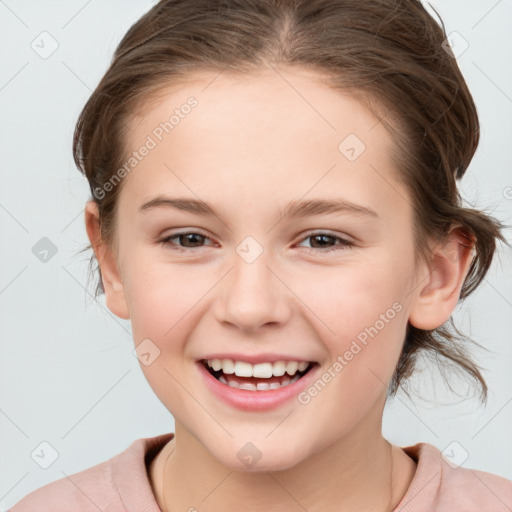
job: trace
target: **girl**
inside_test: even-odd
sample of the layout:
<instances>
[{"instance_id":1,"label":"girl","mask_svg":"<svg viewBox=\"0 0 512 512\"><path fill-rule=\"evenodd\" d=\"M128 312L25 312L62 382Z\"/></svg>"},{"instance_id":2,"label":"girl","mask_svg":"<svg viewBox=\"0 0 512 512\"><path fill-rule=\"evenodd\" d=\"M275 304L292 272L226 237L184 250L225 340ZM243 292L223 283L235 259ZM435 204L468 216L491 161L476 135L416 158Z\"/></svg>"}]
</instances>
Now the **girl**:
<instances>
[{"instance_id":1,"label":"girl","mask_svg":"<svg viewBox=\"0 0 512 512\"><path fill-rule=\"evenodd\" d=\"M74 159L89 181L92 197L85 209L86 229L98 264L98 293L105 293L107 306L117 316L131 321L136 353L149 384L175 418L175 432L139 440L108 461L38 489L18 503L10 512L43 511L261 511L504 511L512 509L512 483L501 476L461 467L464 448L456 442L444 452L426 442L403 448L389 443L381 434L383 407L414 372L417 355L432 353L458 365L478 387L484 401L488 386L448 322L459 300L476 289L488 271L503 224L479 211L462 207L455 180L463 177L479 142L479 125L475 106L442 29L417 0L162 0L129 29L116 51L112 64L80 114L74 137Z\"/></svg>"}]
</instances>

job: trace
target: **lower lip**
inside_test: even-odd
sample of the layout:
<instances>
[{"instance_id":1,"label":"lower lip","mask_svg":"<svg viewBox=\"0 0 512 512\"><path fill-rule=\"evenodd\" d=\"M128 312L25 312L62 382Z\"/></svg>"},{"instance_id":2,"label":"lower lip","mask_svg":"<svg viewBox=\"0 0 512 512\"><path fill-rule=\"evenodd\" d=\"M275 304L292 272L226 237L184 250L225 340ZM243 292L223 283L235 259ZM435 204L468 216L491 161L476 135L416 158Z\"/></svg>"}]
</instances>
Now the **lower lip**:
<instances>
[{"instance_id":1,"label":"lower lip","mask_svg":"<svg viewBox=\"0 0 512 512\"><path fill-rule=\"evenodd\" d=\"M314 365L306 374L295 382L277 389L258 391L243 390L224 384L216 379L205 367L200 360L197 364L200 373L210 391L224 402L233 407L246 411L264 411L276 408L288 401L294 398L307 387L314 377L318 369L318 365Z\"/></svg>"}]
</instances>

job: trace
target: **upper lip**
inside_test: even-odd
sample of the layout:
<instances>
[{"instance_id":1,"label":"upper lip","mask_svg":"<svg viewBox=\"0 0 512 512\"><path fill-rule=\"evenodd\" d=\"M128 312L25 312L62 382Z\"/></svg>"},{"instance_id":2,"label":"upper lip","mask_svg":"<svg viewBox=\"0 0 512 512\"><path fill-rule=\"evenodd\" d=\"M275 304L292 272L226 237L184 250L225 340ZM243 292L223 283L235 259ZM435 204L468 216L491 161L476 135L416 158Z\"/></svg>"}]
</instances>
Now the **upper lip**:
<instances>
[{"instance_id":1,"label":"upper lip","mask_svg":"<svg viewBox=\"0 0 512 512\"><path fill-rule=\"evenodd\" d=\"M220 359L218 360L229 359L235 361L240 361L255 364L267 362L285 361L286 362L290 361L305 362L311 363L316 362L312 359L308 359L291 355L268 353L254 354L254 355L230 353L216 353L202 357L199 361L207 360Z\"/></svg>"}]
</instances>

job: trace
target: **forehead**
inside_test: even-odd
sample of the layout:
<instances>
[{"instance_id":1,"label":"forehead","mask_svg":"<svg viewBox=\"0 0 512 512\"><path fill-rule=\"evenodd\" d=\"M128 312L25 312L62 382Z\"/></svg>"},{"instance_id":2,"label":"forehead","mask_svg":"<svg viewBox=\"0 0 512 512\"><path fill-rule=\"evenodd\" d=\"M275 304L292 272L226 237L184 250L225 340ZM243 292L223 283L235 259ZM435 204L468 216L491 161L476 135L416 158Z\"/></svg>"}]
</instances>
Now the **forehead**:
<instances>
[{"instance_id":1,"label":"forehead","mask_svg":"<svg viewBox=\"0 0 512 512\"><path fill-rule=\"evenodd\" d=\"M127 142L131 146L174 117L161 142L167 146L178 145L178 139L192 139L206 144L211 140L217 146L223 139L233 152L236 141L243 142L246 149L252 141L254 147L260 149L264 146L269 151L273 146L307 141L307 148L321 144L338 150L336 143L351 133L372 145L374 150L383 153L390 142L388 133L364 104L347 91L335 90L327 85L327 78L308 69L284 67L274 69L266 69L254 74L197 72L168 87L164 85L150 97L141 102L138 115L130 120L131 128ZM197 105L191 108L186 105L191 97ZM227 141L225 134L233 137Z\"/></svg>"},{"instance_id":2,"label":"forehead","mask_svg":"<svg viewBox=\"0 0 512 512\"><path fill-rule=\"evenodd\" d=\"M382 124L360 101L346 92L337 91L327 86L325 77L304 69L275 69L255 74L229 74L199 73L190 77L186 82L163 89L130 124L131 128L126 140L128 153L142 146L151 138L153 147L130 174L127 195L131 195L130 202L141 203L154 193L207 194L209 202L215 201L212 191L235 204L245 204L248 199L273 197L280 203L306 195L343 196L353 201L407 208L408 204L403 204L405 192L394 178L396 170L391 159L392 140Z\"/></svg>"}]
</instances>

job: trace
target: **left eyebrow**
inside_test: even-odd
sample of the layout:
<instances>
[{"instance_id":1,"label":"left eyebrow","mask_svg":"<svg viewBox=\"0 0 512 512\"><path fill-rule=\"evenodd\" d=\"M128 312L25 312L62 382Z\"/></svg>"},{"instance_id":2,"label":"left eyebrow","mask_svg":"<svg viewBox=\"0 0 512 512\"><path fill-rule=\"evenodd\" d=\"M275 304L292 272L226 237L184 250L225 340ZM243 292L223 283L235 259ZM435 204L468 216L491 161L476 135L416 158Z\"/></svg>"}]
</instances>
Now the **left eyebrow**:
<instances>
[{"instance_id":1,"label":"left eyebrow","mask_svg":"<svg viewBox=\"0 0 512 512\"><path fill-rule=\"evenodd\" d=\"M281 217L304 217L325 214L336 213L351 214L373 218L377 220L381 220L377 212L367 207L354 203L342 198L328 199L322 199L304 200L292 201L286 205L285 209L281 213Z\"/></svg>"},{"instance_id":2,"label":"left eyebrow","mask_svg":"<svg viewBox=\"0 0 512 512\"><path fill-rule=\"evenodd\" d=\"M287 217L291 218L298 217L305 217L325 214L338 213L369 217L377 220L381 220L377 212L365 206L354 203L342 198L329 199L295 200L290 202L285 206L284 210L280 210L281 218ZM203 201L191 198L172 198L164 196L158 196L143 204L138 210L142 212L149 210L162 207L173 208L204 216L215 216L221 218L214 208L207 203Z\"/></svg>"}]
</instances>

